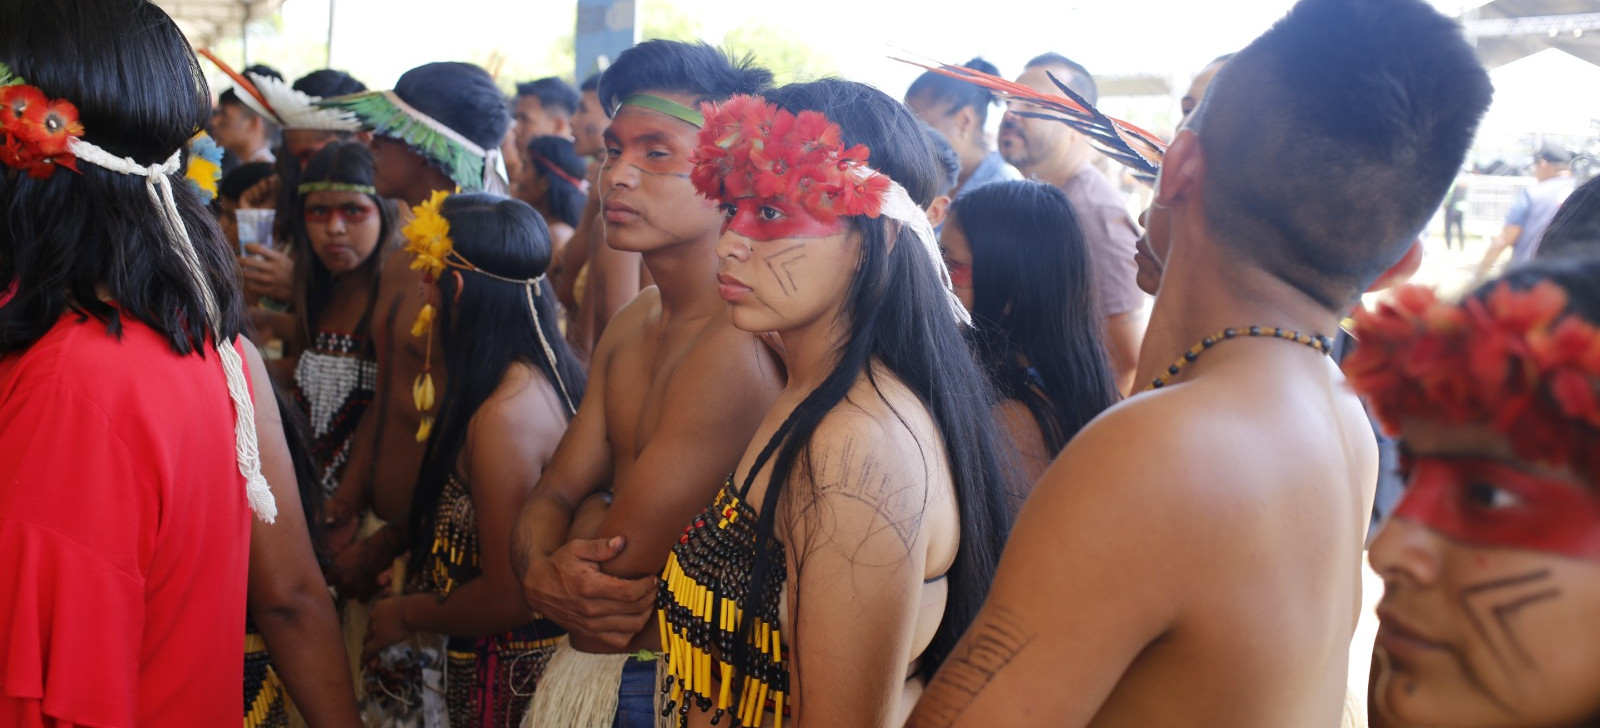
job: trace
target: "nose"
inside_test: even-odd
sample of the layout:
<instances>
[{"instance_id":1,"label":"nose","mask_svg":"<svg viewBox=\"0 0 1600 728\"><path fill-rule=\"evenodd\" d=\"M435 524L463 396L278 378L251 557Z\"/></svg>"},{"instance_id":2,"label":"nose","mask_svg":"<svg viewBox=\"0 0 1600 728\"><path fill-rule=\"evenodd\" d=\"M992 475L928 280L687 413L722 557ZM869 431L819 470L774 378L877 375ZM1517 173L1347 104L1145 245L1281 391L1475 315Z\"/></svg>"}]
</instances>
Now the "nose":
<instances>
[{"instance_id":1,"label":"nose","mask_svg":"<svg viewBox=\"0 0 1600 728\"><path fill-rule=\"evenodd\" d=\"M1391 517L1381 528L1369 550L1369 559L1373 568L1386 582L1401 581L1416 585L1429 585L1438 581L1442 571L1441 536L1431 529L1404 517Z\"/></svg>"},{"instance_id":2,"label":"nose","mask_svg":"<svg viewBox=\"0 0 1600 728\"><path fill-rule=\"evenodd\" d=\"M335 211L329 214L325 227L327 233L334 236L344 234L348 228L343 214L337 211Z\"/></svg>"},{"instance_id":3,"label":"nose","mask_svg":"<svg viewBox=\"0 0 1600 728\"><path fill-rule=\"evenodd\" d=\"M638 171L634 166L623 161L620 157L614 158L607 156L602 166L600 175L602 186L606 188L622 188L631 189L637 187L638 177Z\"/></svg>"},{"instance_id":4,"label":"nose","mask_svg":"<svg viewBox=\"0 0 1600 728\"><path fill-rule=\"evenodd\" d=\"M747 259L751 252L750 242L748 238L728 228L724 222L724 230L717 243L716 251L719 258L729 258L741 262Z\"/></svg>"}]
</instances>

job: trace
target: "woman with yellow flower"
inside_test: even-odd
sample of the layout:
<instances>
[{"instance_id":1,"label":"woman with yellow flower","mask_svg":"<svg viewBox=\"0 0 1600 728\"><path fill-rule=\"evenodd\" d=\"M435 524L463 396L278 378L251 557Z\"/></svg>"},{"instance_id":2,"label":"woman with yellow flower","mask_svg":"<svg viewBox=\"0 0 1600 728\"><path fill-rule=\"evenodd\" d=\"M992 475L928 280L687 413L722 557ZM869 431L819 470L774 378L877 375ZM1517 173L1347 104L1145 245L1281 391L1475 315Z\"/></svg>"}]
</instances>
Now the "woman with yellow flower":
<instances>
[{"instance_id":1,"label":"woman with yellow flower","mask_svg":"<svg viewBox=\"0 0 1600 728\"><path fill-rule=\"evenodd\" d=\"M441 192L415 208L416 219L404 229L415 269L424 273L426 300L412 333L428 339L437 335L449 378L442 392L435 392L430 361L413 386L414 403L422 412L426 452L410 510L411 558L405 595L382 600L373 605L364 653L367 657L426 632L446 636L444 699L452 724L517 725L561 629L527 609L509 561L511 525L525 498L549 462L582 395L586 375L559 331L553 289L544 276L552 257L549 231L539 215L524 202L482 193L449 196Z\"/></svg>"}]
</instances>

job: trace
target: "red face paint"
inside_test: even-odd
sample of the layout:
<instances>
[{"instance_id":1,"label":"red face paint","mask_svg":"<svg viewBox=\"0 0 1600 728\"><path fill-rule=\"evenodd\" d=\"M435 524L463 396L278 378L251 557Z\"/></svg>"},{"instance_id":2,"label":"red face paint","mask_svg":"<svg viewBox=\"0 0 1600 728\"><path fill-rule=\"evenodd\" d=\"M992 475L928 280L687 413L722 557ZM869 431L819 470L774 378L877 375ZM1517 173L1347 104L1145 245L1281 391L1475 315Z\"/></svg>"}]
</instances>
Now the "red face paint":
<instances>
[{"instance_id":1,"label":"red face paint","mask_svg":"<svg viewBox=\"0 0 1600 728\"><path fill-rule=\"evenodd\" d=\"M330 221L335 216L342 218L346 224L354 224L364 221L372 216L377 210L376 206L353 203L347 203L338 206L315 205L306 205L303 216L305 221L312 224L324 224Z\"/></svg>"},{"instance_id":2,"label":"red face paint","mask_svg":"<svg viewBox=\"0 0 1600 728\"><path fill-rule=\"evenodd\" d=\"M1535 476L1491 460L1427 458L1419 457L1414 460L1406 494L1394 513L1456 540L1479 546L1528 549L1600 561L1600 497L1576 484Z\"/></svg>"},{"instance_id":3,"label":"red face paint","mask_svg":"<svg viewBox=\"0 0 1600 728\"><path fill-rule=\"evenodd\" d=\"M972 281L972 271L970 265L951 261L947 259L945 260L949 272L953 287L960 287L964 288L971 287Z\"/></svg>"},{"instance_id":4,"label":"red face paint","mask_svg":"<svg viewBox=\"0 0 1600 728\"><path fill-rule=\"evenodd\" d=\"M753 241L768 241L782 239L827 237L845 232L849 227L844 219L836 217L830 220L825 220L814 215L802 206L781 198L765 198L747 197L722 203L724 218L723 232L732 231Z\"/></svg>"}]
</instances>

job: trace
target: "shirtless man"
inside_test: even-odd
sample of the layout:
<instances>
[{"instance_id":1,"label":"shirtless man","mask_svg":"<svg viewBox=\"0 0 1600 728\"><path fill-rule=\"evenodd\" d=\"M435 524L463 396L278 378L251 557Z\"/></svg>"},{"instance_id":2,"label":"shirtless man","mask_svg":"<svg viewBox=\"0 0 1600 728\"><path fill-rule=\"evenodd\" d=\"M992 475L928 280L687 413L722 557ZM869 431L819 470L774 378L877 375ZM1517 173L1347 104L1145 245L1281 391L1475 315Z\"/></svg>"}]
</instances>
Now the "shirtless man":
<instances>
[{"instance_id":1,"label":"shirtless man","mask_svg":"<svg viewBox=\"0 0 1600 728\"><path fill-rule=\"evenodd\" d=\"M1150 221L1151 235L1165 239L1168 259L1137 375L1166 385L1113 407L1083 430L1047 471L1020 515L984 609L921 700L909 724L920 728L960 725L1326 727L1338 726L1348 678L1348 651L1360 608L1361 552L1376 472L1376 447L1361 405L1319 347L1360 292L1403 256L1447 189L1490 97L1490 83L1456 25L1420 0L1303 0L1286 18L1230 61L1166 153ZM1300 342L1271 338L1275 327L1303 334Z\"/></svg>"},{"instance_id":2,"label":"shirtless man","mask_svg":"<svg viewBox=\"0 0 1600 728\"><path fill-rule=\"evenodd\" d=\"M391 253L384 263L370 325L377 358L377 387L353 439L352 452L339 488L326 509L331 527L328 540L339 553L334 574L343 595L369 598L378 586L372 578L405 550L404 525L424 451L416 435L423 416L416 408L411 388L427 357L428 340L411 336L412 325L421 306L421 272L410 268L411 256ZM398 81L394 92L414 110L484 149L493 149L512 121L502 95L488 74L478 67L461 63L431 63L408 71ZM379 129L371 140L378 194L404 202L406 220L412 207L428 199L435 190L480 191L484 178L418 151ZM344 550L366 508L390 526ZM431 361L437 391L444 389L443 357L435 340Z\"/></svg>"},{"instance_id":3,"label":"shirtless man","mask_svg":"<svg viewBox=\"0 0 1600 728\"><path fill-rule=\"evenodd\" d=\"M650 623L656 583L672 545L723 483L781 388L783 376L759 337L735 329L715 284L722 217L713 203L699 196L688 178L699 125L698 102L761 91L770 81L770 72L730 62L721 52L704 45L651 40L622 53L600 81L600 98L613 115L605 134L606 158L599 177L607 245L641 254L656 283L617 313L593 350L587 394L553 458L524 507L513 536L513 558L529 604L570 631L573 651L616 654L658 648L658 630ZM642 708L624 697L617 717L627 726L651 718L655 663L632 661L622 679L648 683ZM611 502L591 540L568 541L588 529L572 528L581 503L609 489ZM556 654L536 693L533 711L539 711L541 694L560 693L562 651Z\"/></svg>"}]
</instances>

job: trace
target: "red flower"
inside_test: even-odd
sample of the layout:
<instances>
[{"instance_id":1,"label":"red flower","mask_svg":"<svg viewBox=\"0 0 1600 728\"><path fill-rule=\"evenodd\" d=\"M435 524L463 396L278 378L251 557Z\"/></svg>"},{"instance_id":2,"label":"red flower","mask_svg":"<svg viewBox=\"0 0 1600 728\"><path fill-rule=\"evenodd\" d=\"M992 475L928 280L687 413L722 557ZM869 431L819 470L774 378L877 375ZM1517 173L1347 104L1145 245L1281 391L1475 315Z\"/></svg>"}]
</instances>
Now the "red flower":
<instances>
[{"instance_id":1,"label":"red flower","mask_svg":"<svg viewBox=\"0 0 1600 728\"><path fill-rule=\"evenodd\" d=\"M48 99L42 91L35 87L23 85L0 87L0 128L9 133L13 133L16 126L30 107L37 105L41 106L48 103Z\"/></svg>"},{"instance_id":2,"label":"red flower","mask_svg":"<svg viewBox=\"0 0 1600 728\"><path fill-rule=\"evenodd\" d=\"M721 104L702 105L705 124L700 132L691 180L702 195L715 199L727 200L745 196L780 197L796 202L813 215L825 220L840 215L879 215L892 181L867 167L870 151L860 144L845 150L840 128L820 112L808 110L795 114L755 96L736 96Z\"/></svg>"},{"instance_id":3,"label":"red flower","mask_svg":"<svg viewBox=\"0 0 1600 728\"><path fill-rule=\"evenodd\" d=\"M1353 388L1367 397L1376 417L1391 432L1406 418L1428 419L1449 424L1482 423L1492 426L1509 440L1519 456L1534 462L1571 466L1589 478L1600 481L1600 357L1600 328L1566 312L1567 293L1547 280L1521 292L1502 282L1482 299L1470 298L1458 306L1438 301L1431 292L1415 287L1402 288L1391 301L1355 315L1355 334L1361 345L1343 364Z\"/></svg>"},{"instance_id":4,"label":"red flower","mask_svg":"<svg viewBox=\"0 0 1600 728\"><path fill-rule=\"evenodd\" d=\"M0 132L4 137L0 150L0 162L25 171L33 178L47 178L59 166L76 171L76 158L71 152L71 139L83 136L84 130L78 119L78 111L72 103L64 100L50 100L36 87L21 85L0 88Z\"/></svg>"}]
</instances>

